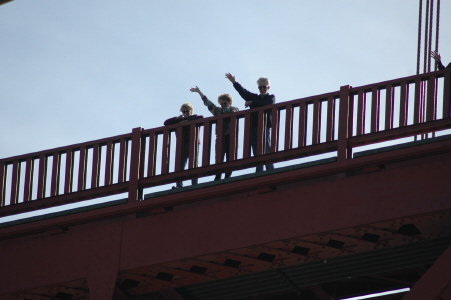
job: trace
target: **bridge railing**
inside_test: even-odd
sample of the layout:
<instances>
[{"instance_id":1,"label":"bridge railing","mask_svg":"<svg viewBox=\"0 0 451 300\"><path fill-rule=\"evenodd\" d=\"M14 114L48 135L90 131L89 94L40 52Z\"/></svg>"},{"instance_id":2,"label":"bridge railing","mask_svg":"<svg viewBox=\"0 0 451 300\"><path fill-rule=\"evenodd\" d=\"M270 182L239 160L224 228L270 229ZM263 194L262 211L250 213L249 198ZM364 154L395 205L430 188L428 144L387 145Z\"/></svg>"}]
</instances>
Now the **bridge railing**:
<instances>
[{"instance_id":1,"label":"bridge railing","mask_svg":"<svg viewBox=\"0 0 451 300\"><path fill-rule=\"evenodd\" d=\"M421 134L451 127L450 114L450 101L451 69L357 87L344 86L334 92L280 103L255 109L150 129L135 128L131 133L89 142L7 158L0 159L0 216L7 215L128 192L129 202L139 200L143 189L194 177L202 177L229 171L234 171L272 162L279 162L321 153L336 152L338 162L351 159L354 147ZM216 132L222 132L226 123L230 124L230 161L221 162L222 138L216 139ZM185 170L181 170L182 148L182 135L184 128L190 131L191 138L188 165ZM271 153L263 154L263 131L267 114L272 114ZM252 157L250 144L251 120L257 114L260 126L257 143L257 155Z\"/></svg>"}]
</instances>

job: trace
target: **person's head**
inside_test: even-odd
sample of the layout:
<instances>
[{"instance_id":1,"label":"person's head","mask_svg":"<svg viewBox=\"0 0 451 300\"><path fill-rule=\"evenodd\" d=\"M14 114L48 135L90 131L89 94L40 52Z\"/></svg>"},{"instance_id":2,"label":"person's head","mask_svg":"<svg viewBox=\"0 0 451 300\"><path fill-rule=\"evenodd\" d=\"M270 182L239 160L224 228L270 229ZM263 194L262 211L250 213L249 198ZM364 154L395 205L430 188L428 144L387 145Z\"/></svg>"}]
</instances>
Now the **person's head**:
<instances>
[{"instance_id":1,"label":"person's head","mask_svg":"<svg viewBox=\"0 0 451 300\"><path fill-rule=\"evenodd\" d=\"M194 112L194 108L192 104L188 102L186 103L185 103L181 106L180 111L181 111L183 116L186 117L187 117L191 116Z\"/></svg>"},{"instance_id":2,"label":"person's head","mask_svg":"<svg viewBox=\"0 0 451 300\"><path fill-rule=\"evenodd\" d=\"M260 77L257 81L258 88L261 95L263 95L267 94L270 88L270 82L268 78L264 77Z\"/></svg>"},{"instance_id":3,"label":"person's head","mask_svg":"<svg viewBox=\"0 0 451 300\"><path fill-rule=\"evenodd\" d=\"M218 102L222 108L230 107L231 106L233 102L233 97L228 94L222 94L218 96Z\"/></svg>"}]
</instances>

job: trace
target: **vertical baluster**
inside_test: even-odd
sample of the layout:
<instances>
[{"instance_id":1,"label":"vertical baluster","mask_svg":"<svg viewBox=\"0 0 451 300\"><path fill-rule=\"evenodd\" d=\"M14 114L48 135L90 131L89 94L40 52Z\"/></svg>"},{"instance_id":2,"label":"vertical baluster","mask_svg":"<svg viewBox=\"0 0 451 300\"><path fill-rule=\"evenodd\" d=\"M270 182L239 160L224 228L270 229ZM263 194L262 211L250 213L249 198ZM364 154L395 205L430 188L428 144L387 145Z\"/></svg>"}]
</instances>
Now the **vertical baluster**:
<instances>
[{"instance_id":1,"label":"vertical baluster","mask_svg":"<svg viewBox=\"0 0 451 300\"><path fill-rule=\"evenodd\" d=\"M51 184L50 196L55 196L59 194L60 173L60 161L61 157L60 153L56 152L53 155L52 165Z\"/></svg>"},{"instance_id":2,"label":"vertical baluster","mask_svg":"<svg viewBox=\"0 0 451 300\"><path fill-rule=\"evenodd\" d=\"M183 153L183 146L184 148L183 141L183 132L184 128L179 126L176 130L176 142L175 161L175 169L174 167L175 172L177 172L181 170L182 159ZM171 146L169 144L167 149L168 153L168 164L169 162L169 155ZM169 135L171 134L169 131Z\"/></svg>"},{"instance_id":3,"label":"vertical baluster","mask_svg":"<svg viewBox=\"0 0 451 300\"><path fill-rule=\"evenodd\" d=\"M266 114L262 111L258 111L258 120L257 124L259 124L258 128L257 129L257 147L256 152L258 152L254 155L260 155L264 154L263 146L266 139L264 139L265 134L266 130Z\"/></svg>"},{"instance_id":4,"label":"vertical baluster","mask_svg":"<svg viewBox=\"0 0 451 300\"><path fill-rule=\"evenodd\" d=\"M146 139L144 135L140 134L141 138L141 147L140 154L141 152L140 161L139 174L139 178L143 178L145 177L144 173L145 169L145 162L146 144Z\"/></svg>"},{"instance_id":5,"label":"vertical baluster","mask_svg":"<svg viewBox=\"0 0 451 300\"><path fill-rule=\"evenodd\" d=\"M399 126L402 127L407 125L408 117L408 87L407 82L403 81L400 86L400 109L399 122Z\"/></svg>"},{"instance_id":6,"label":"vertical baluster","mask_svg":"<svg viewBox=\"0 0 451 300\"><path fill-rule=\"evenodd\" d=\"M285 119L285 137L284 150L288 150L292 149L293 135L293 106L289 105L285 107L286 114Z\"/></svg>"},{"instance_id":7,"label":"vertical baluster","mask_svg":"<svg viewBox=\"0 0 451 300\"><path fill-rule=\"evenodd\" d=\"M105 179L104 183L106 187L107 186L113 184L113 180L114 160L114 144L112 140L108 141L106 146L105 163Z\"/></svg>"},{"instance_id":8,"label":"vertical baluster","mask_svg":"<svg viewBox=\"0 0 451 300\"><path fill-rule=\"evenodd\" d=\"M393 88L391 85L387 85L386 88L386 98L385 117L385 130L388 130L393 128L394 116L394 111L393 113L394 107L393 99L394 97L393 92Z\"/></svg>"},{"instance_id":9,"label":"vertical baluster","mask_svg":"<svg viewBox=\"0 0 451 300\"><path fill-rule=\"evenodd\" d=\"M161 170L161 174L166 174L169 172L170 148L171 139L170 132L168 129L164 129L163 134L162 153Z\"/></svg>"},{"instance_id":10,"label":"vertical baluster","mask_svg":"<svg viewBox=\"0 0 451 300\"><path fill-rule=\"evenodd\" d=\"M25 173L24 184L24 190L23 201L26 202L31 201L32 197L33 177L34 165L34 161L32 157L28 157L26 161Z\"/></svg>"},{"instance_id":11,"label":"vertical baluster","mask_svg":"<svg viewBox=\"0 0 451 300\"><path fill-rule=\"evenodd\" d=\"M348 145L348 138L352 132L352 118L351 120L352 112L352 102L349 91L350 89L350 85L340 87L340 97L339 118L338 139L337 160L342 161L352 158L352 149Z\"/></svg>"},{"instance_id":12,"label":"vertical baluster","mask_svg":"<svg viewBox=\"0 0 451 300\"><path fill-rule=\"evenodd\" d=\"M133 201L139 201L142 197L142 190L139 185L139 171L140 167L141 147L141 136L142 128L138 127L133 129L132 133L131 148L130 167L129 174L129 178L128 199L129 203Z\"/></svg>"},{"instance_id":13,"label":"vertical baluster","mask_svg":"<svg viewBox=\"0 0 451 300\"><path fill-rule=\"evenodd\" d=\"M45 197L46 182L47 172L47 159L45 155L41 155L39 158L39 162L38 179L37 195L37 199L40 199Z\"/></svg>"},{"instance_id":14,"label":"vertical baluster","mask_svg":"<svg viewBox=\"0 0 451 300\"><path fill-rule=\"evenodd\" d=\"M5 205L5 193L6 185L7 169L5 163L0 163L0 207L6 206Z\"/></svg>"},{"instance_id":15,"label":"vertical baluster","mask_svg":"<svg viewBox=\"0 0 451 300\"><path fill-rule=\"evenodd\" d=\"M313 119L312 138L312 145L319 144L320 140L321 122L321 105L319 99L315 99L313 103Z\"/></svg>"},{"instance_id":16,"label":"vertical baluster","mask_svg":"<svg viewBox=\"0 0 451 300\"><path fill-rule=\"evenodd\" d=\"M91 188L97 188L99 185L100 170L101 160L101 149L99 144L95 144L93 147L92 167L91 184Z\"/></svg>"},{"instance_id":17,"label":"vertical baluster","mask_svg":"<svg viewBox=\"0 0 451 300\"><path fill-rule=\"evenodd\" d=\"M451 87L451 73L448 68L444 75L443 86L443 118L447 118L451 116L451 111L450 113L451 105L450 106L451 99L451 91L450 93Z\"/></svg>"},{"instance_id":18,"label":"vertical baluster","mask_svg":"<svg viewBox=\"0 0 451 300\"><path fill-rule=\"evenodd\" d=\"M426 112L426 122L428 121L432 121L436 119L437 96L436 93L436 77L431 75L429 78L427 88Z\"/></svg>"},{"instance_id":19,"label":"vertical baluster","mask_svg":"<svg viewBox=\"0 0 451 300\"><path fill-rule=\"evenodd\" d=\"M87 164L87 150L85 146L81 146L79 152L79 158L78 177L78 187L77 191L82 191L86 189L86 184Z\"/></svg>"},{"instance_id":20,"label":"vertical baluster","mask_svg":"<svg viewBox=\"0 0 451 300\"><path fill-rule=\"evenodd\" d=\"M245 115L244 120L244 132L243 151L243 158L248 158L250 157L251 149L251 115L248 111Z\"/></svg>"},{"instance_id":21,"label":"vertical baluster","mask_svg":"<svg viewBox=\"0 0 451 300\"><path fill-rule=\"evenodd\" d=\"M20 181L20 177L21 165L19 161L15 160L14 159L13 164L11 186L10 205L17 204L18 202L19 191Z\"/></svg>"},{"instance_id":22,"label":"vertical baluster","mask_svg":"<svg viewBox=\"0 0 451 300\"><path fill-rule=\"evenodd\" d=\"M230 117L230 137L229 160L232 161L236 160L237 158L237 118L235 114L234 115Z\"/></svg>"},{"instance_id":23,"label":"vertical baluster","mask_svg":"<svg viewBox=\"0 0 451 300\"><path fill-rule=\"evenodd\" d=\"M350 90L351 86L350 85L348 90L347 88L348 100L349 101L348 108L348 119L349 117L348 126L348 130L347 137L351 137L353 134L353 129L354 123L353 119L354 115L354 94L350 94L349 88ZM350 156L349 158L351 158Z\"/></svg>"},{"instance_id":24,"label":"vertical baluster","mask_svg":"<svg viewBox=\"0 0 451 300\"><path fill-rule=\"evenodd\" d=\"M305 100L300 103L299 118L299 123L298 142L298 148L306 146L306 138L307 118L307 112Z\"/></svg>"},{"instance_id":25,"label":"vertical baluster","mask_svg":"<svg viewBox=\"0 0 451 300\"><path fill-rule=\"evenodd\" d=\"M215 164L221 163L224 155L223 151L223 147L224 127L224 118L221 118L217 120L216 127L216 144L215 151L216 149L215 160Z\"/></svg>"},{"instance_id":26,"label":"vertical baluster","mask_svg":"<svg viewBox=\"0 0 451 300\"><path fill-rule=\"evenodd\" d=\"M212 126L211 122L207 121L205 121L203 126L204 130L202 143L203 147L202 154L202 166L209 166L210 164L211 152L212 138Z\"/></svg>"},{"instance_id":27,"label":"vertical baluster","mask_svg":"<svg viewBox=\"0 0 451 300\"><path fill-rule=\"evenodd\" d=\"M363 135L365 132L365 127L366 107L366 94L364 90L360 89L358 92L357 108L356 117L357 117L356 124L357 128L356 129L356 135Z\"/></svg>"},{"instance_id":28,"label":"vertical baluster","mask_svg":"<svg viewBox=\"0 0 451 300\"><path fill-rule=\"evenodd\" d=\"M333 97L329 96L327 100L327 115L326 134L326 142L329 142L334 140L335 117L335 102Z\"/></svg>"},{"instance_id":29,"label":"vertical baluster","mask_svg":"<svg viewBox=\"0 0 451 300\"><path fill-rule=\"evenodd\" d=\"M121 183L126 181L127 164L128 154L128 141L125 139L121 139L120 142L119 164L119 166L118 182Z\"/></svg>"},{"instance_id":30,"label":"vertical baluster","mask_svg":"<svg viewBox=\"0 0 451 300\"><path fill-rule=\"evenodd\" d=\"M148 162L147 177L155 176L156 171L156 167L157 147L157 141L158 139L153 130L149 135L148 157Z\"/></svg>"},{"instance_id":31,"label":"vertical baluster","mask_svg":"<svg viewBox=\"0 0 451 300\"><path fill-rule=\"evenodd\" d=\"M66 152L66 156L65 177L64 194L70 193L72 192L73 186L73 181L74 161L74 153L73 149L68 149Z\"/></svg>"},{"instance_id":32,"label":"vertical baluster","mask_svg":"<svg viewBox=\"0 0 451 300\"><path fill-rule=\"evenodd\" d=\"M190 131L189 149L188 168L191 169L197 167L196 161L197 163L198 141L198 128L196 124L191 124L189 129Z\"/></svg>"},{"instance_id":33,"label":"vertical baluster","mask_svg":"<svg viewBox=\"0 0 451 300\"><path fill-rule=\"evenodd\" d=\"M272 116L271 135L271 145L270 149L271 153L277 152L279 148L279 141L280 121L280 110L278 109L272 109Z\"/></svg>"},{"instance_id":34,"label":"vertical baluster","mask_svg":"<svg viewBox=\"0 0 451 300\"><path fill-rule=\"evenodd\" d=\"M372 92L372 99L371 120L371 128L370 133L372 133L379 132L380 114L380 93L378 88L377 87L373 87Z\"/></svg>"},{"instance_id":35,"label":"vertical baluster","mask_svg":"<svg viewBox=\"0 0 451 300\"><path fill-rule=\"evenodd\" d=\"M423 90L423 81L419 78L418 77L415 81L415 94L414 109L413 124L417 124L421 122L423 118Z\"/></svg>"}]
</instances>

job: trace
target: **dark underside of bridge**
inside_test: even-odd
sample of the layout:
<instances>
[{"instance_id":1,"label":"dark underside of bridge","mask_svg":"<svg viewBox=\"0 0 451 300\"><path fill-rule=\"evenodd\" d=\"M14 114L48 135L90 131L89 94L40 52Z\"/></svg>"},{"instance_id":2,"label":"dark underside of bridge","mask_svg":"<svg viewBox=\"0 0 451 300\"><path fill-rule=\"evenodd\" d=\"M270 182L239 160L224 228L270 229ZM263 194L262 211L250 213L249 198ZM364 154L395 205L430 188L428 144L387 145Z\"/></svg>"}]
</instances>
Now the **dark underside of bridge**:
<instances>
[{"instance_id":1,"label":"dark underside of bridge","mask_svg":"<svg viewBox=\"0 0 451 300\"><path fill-rule=\"evenodd\" d=\"M340 299L367 294L412 287L451 244L451 223L450 212L447 212L367 225L321 234L290 239L183 260L160 265L140 268L119 273L118 288L133 299L170 299L174 292L183 299L300 299L308 300ZM407 292L403 292L377 298L386 300L391 299L401 299ZM441 295L446 299L451 296L451 290Z\"/></svg>"},{"instance_id":2,"label":"dark underside of bridge","mask_svg":"<svg viewBox=\"0 0 451 300\"><path fill-rule=\"evenodd\" d=\"M112 274L114 278L114 299L122 300L131 299L151 300L168 299L240 299L244 300L283 299L323 300L340 299L372 293L408 288L413 290L379 297L378 300L401 299L416 290L436 290L434 299L451 299L450 257L451 233L451 202L448 190L451 165L451 139L439 139L426 143L377 151L353 160L353 164L340 165L334 158L278 170L261 175L247 175L216 183L199 184L197 188L188 188L148 195L138 213L101 220L77 222L80 217L93 211L74 212L1 228L10 232L0 242L0 254L6 264L2 267L0 284L3 292L0 299L62 299L102 299L101 295L93 298L93 289L103 286L96 276ZM28 235L20 233L21 228L34 228ZM106 258L114 262L112 270L107 267ZM445 276L445 283L436 280ZM29 284L20 283L32 278Z\"/></svg>"}]
</instances>

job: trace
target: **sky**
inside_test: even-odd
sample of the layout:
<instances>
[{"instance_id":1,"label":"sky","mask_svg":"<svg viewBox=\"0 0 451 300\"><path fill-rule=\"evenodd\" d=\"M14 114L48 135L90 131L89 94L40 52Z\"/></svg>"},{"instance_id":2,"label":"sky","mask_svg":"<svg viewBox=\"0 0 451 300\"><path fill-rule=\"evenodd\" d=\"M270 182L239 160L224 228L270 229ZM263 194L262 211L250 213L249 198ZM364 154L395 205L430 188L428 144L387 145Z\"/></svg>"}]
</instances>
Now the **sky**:
<instances>
[{"instance_id":1,"label":"sky","mask_svg":"<svg viewBox=\"0 0 451 300\"><path fill-rule=\"evenodd\" d=\"M418 34L418 1L406 0L328 0L320 1L286 0L273 1L235 0L226 1L196 0L185 1L177 0L156 1L150 0L116 1L56 0L15 0L0 6L0 34L2 42L0 80L1 94L0 143L0 158L4 158L129 133L134 127L151 128L162 126L165 119L179 115L180 106L185 102L192 102L198 115L211 116L198 95L188 90L196 85L211 99L216 100L220 93L230 93L234 99L234 106L244 109L244 102L225 77L226 72L232 73L245 88L257 92L256 79L263 76L271 79L271 93L276 94L276 101L281 102L335 91L344 85L359 86L416 74L416 65ZM440 26L439 50L445 63L451 62L451 20L444 17L444 12L451 12L451 0L442 0L441 5L442 16Z\"/></svg>"},{"instance_id":2,"label":"sky","mask_svg":"<svg viewBox=\"0 0 451 300\"><path fill-rule=\"evenodd\" d=\"M335 91L344 85L359 86L414 75L416 71L418 32L418 1L406 0L323 0L319 1L303 0L232 0L226 1L204 0L135 0L129 1L107 0L15 0L0 6L0 36L1 40L0 71L1 110L0 127L0 159L73 144L129 133L136 127L149 128L160 127L167 118L179 115L180 105L188 101L194 105L196 114L211 116L198 95L188 90L196 85L213 101L220 93L230 93L234 99L234 105L245 110L244 103L224 74L230 71L245 88L257 92L256 80L262 76L271 78L271 93L275 94L277 103ZM439 48L444 64L451 62L451 18L445 18L445 12L451 12L451 0L442 0Z\"/></svg>"}]
</instances>

